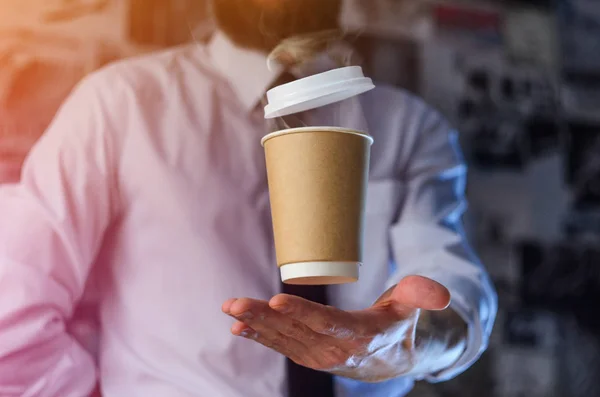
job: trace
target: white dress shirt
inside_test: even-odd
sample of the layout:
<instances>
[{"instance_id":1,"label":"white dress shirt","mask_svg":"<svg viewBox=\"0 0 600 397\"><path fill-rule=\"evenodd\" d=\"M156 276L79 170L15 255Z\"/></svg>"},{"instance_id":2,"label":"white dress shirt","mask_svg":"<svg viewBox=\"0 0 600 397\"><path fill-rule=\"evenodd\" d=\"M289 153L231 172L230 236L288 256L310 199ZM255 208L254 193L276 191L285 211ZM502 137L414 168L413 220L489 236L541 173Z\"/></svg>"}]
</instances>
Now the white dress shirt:
<instances>
[{"instance_id":1,"label":"white dress shirt","mask_svg":"<svg viewBox=\"0 0 600 397\"><path fill-rule=\"evenodd\" d=\"M221 304L230 297L270 298L281 290L274 254L263 150L259 142L268 127L256 105L276 76L266 68L266 56L237 48L220 33L206 46L193 45L118 63L88 77L77 86L25 163L21 184L0 187L0 397L87 397L99 378L104 397L279 397L285 394L285 358L257 344L229 334L232 320L220 312ZM469 324L468 348L457 363L431 380L445 380L467 369L485 349L495 316L496 297L485 271L465 245L459 223L466 206L463 194L466 171L457 148L456 135L442 118L419 100L399 90L381 86L361 97L374 140L366 217L365 256L359 283L331 288L333 304L344 309L366 308L401 277L416 273L442 282L452 292L452 306ZM374 386L338 379L338 396L403 396L411 387L412 379L402 378ZM95 325L88 309L99 307L99 321Z\"/></svg>"}]
</instances>

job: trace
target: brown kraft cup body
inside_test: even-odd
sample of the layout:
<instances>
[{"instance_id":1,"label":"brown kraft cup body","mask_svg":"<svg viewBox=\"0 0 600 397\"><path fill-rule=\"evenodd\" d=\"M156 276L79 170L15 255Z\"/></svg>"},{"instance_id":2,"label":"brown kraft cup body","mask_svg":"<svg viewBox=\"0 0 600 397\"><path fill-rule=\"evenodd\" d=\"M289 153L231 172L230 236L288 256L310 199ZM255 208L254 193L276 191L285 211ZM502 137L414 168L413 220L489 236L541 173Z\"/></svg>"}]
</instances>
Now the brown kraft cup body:
<instances>
[{"instance_id":1,"label":"brown kraft cup body","mask_svg":"<svg viewBox=\"0 0 600 397\"><path fill-rule=\"evenodd\" d=\"M265 152L277 262L280 268L287 265L310 262L322 263L330 262L362 264L364 216L372 139L368 135L345 129L321 127L311 127L281 131L266 137L263 141ZM291 280L291 283L306 284L334 284L355 281L337 277L323 277L314 279L308 278L301 280Z\"/></svg>"}]
</instances>

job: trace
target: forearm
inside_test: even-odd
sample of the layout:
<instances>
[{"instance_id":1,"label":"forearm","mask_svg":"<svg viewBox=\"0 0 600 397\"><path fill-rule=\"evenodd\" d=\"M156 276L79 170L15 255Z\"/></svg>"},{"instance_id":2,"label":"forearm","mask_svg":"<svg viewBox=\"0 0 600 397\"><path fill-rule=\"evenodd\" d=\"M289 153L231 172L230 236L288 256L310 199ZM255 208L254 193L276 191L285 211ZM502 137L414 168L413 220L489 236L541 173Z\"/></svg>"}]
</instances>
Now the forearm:
<instances>
[{"instance_id":1,"label":"forearm","mask_svg":"<svg viewBox=\"0 0 600 397\"><path fill-rule=\"evenodd\" d=\"M92 357L67 334L61 334L46 342L42 345L31 345L29 341L23 342L22 347L12 355L1 355L0 360L0 395L4 396L69 397L81 397L89 395L96 382L96 369ZM2 329L1 333L3 337L6 333Z\"/></svg>"},{"instance_id":2,"label":"forearm","mask_svg":"<svg viewBox=\"0 0 600 397\"><path fill-rule=\"evenodd\" d=\"M95 364L90 356L65 329L65 315L70 309L65 305L67 293L59 282L47 277L38 269L24 263L14 261L0 254L0 263L3 270L0 276L0 283L4 286L0 292L0 396L73 397L87 396L95 382L96 375Z\"/></svg>"}]
</instances>

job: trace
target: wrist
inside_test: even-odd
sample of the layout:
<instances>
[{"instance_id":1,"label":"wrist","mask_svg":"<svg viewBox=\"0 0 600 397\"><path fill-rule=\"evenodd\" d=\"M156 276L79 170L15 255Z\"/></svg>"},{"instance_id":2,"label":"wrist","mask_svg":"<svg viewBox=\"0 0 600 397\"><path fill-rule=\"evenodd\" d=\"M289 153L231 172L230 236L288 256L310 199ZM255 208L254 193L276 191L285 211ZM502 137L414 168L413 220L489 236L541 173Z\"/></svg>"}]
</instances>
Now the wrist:
<instances>
[{"instance_id":1,"label":"wrist","mask_svg":"<svg viewBox=\"0 0 600 397\"><path fill-rule=\"evenodd\" d=\"M429 311L421 310L415 330L414 357L414 366L410 373L416 376L423 376L435 374L448 368L455 364L466 350L468 327L464 320L453 309L448 309L441 311Z\"/></svg>"}]
</instances>

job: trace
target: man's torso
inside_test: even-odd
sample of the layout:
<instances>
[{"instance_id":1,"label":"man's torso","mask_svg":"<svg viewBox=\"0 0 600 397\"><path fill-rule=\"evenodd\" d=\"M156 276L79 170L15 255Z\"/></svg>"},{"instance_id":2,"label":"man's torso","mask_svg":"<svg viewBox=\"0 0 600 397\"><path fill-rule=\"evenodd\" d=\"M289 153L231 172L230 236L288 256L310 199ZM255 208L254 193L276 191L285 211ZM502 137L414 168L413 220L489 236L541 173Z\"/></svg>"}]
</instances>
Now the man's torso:
<instances>
[{"instance_id":1,"label":"man's torso","mask_svg":"<svg viewBox=\"0 0 600 397\"><path fill-rule=\"evenodd\" d=\"M220 312L221 303L230 297L247 296L266 300L280 291L279 274L275 265L263 149L259 143L267 128L259 108L249 111L238 100L235 90L198 47L184 47L167 52L114 65L99 73L118 87L126 108L115 109L115 133L122 135L121 155L117 169L119 184L119 216L107 233L90 282L90 298L100 300L100 327L99 366L105 396L199 396L248 397L283 396L285 377L284 358L264 348L228 334L232 321ZM388 229L397 216L404 188L402 169L416 143L415 125L426 109L421 102L399 91L388 88L379 88L362 97L370 132L374 139L365 233L365 262L358 285L331 288L331 298L334 305L349 309L368 306L383 290L389 271ZM412 131L403 131L404 126L411 126Z\"/></svg>"}]
</instances>

